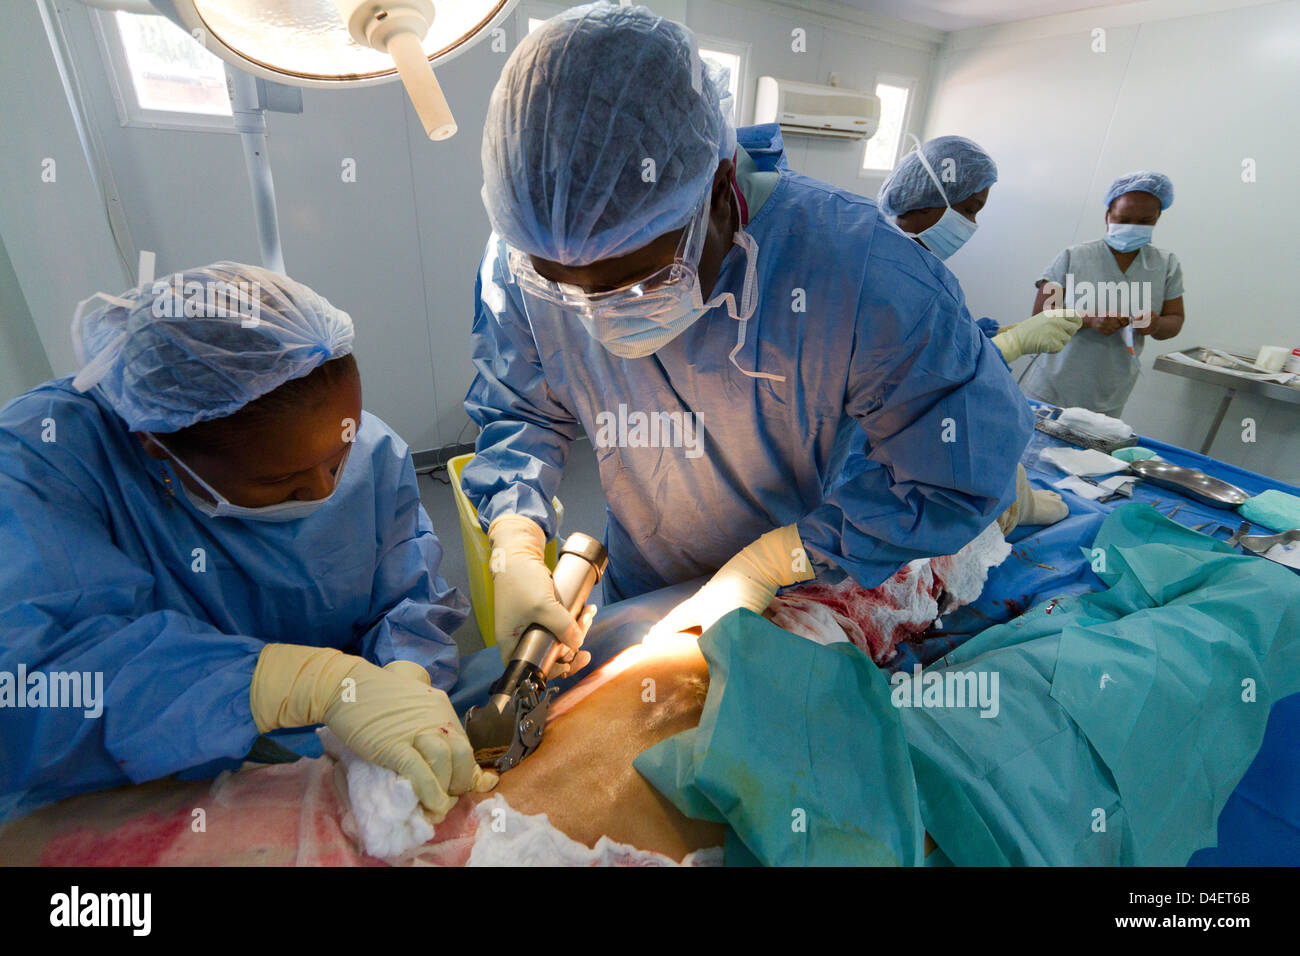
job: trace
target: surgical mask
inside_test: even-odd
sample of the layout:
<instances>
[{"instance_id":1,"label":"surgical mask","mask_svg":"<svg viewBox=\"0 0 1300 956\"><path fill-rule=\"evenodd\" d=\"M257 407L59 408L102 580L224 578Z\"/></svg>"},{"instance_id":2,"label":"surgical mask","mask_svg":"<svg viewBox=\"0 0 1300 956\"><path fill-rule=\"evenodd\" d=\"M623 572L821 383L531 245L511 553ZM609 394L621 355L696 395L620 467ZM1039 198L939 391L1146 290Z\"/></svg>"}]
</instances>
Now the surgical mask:
<instances>
[{"instance_id":1,"label":"surgical mask","mask_svg":"<svg viewBox=\"0 0 1300 956\"><path fill-rule=\"evenodd\" d=\"M1131 252L1146 245L1151 241L1154 225L1147 225L1120 223L1108 223L1105 241L1113 249L1120 252Z\"/></svg>"},{"instance_id":2,"label":"surgical mask","mask_svg":"<svg viewBox=\"0 0 1300 956\"><path fill-rule=\"evenodd\" d=\"M745 370L735 358L744 344L747 323L755 311L757 300L757 242L741 225L735 232L732 243L741 247L747 259L739 304L731 292L720 293L706 302L702 299L698 272L711 204L711 191L706 193L694 218L683 237L673 264L629 286L607 293L587 293L576 287L544 279L536 274L524 254L510 250L510 269L522 290L574 313L589 334L615 356L626 359L647 357L665 346L713 308L724 304L730 317L740 322L736 344L728 357L738 370L749 377L785 381L785 376Z\"/></svg>"},{"instance_id":3,"label":"surgical mask","mask_svg":"<svg viewBox=\"0 0 1300 956\"><path fill-rule=\"evenodd\" d=\"M937 223L916 235L921 242L935 255L942 260L946 260L962 247L976 231L978 225L949 206Z\"/></svg>"},{"instance_id":4,"label":"surgical mask","mask_svg":"<svg viewBox=\"0 0 1300 956\"><path fill-rule=\"evenodd\" d=\"M977 224L953 208L947 199L946 192L923 153L920 142L914 135L910 134L916 143L916 151L919 160L939 191L947 207L940 220L920 233L904 233L910 237L919 239L934 255L942 260L946 260L962 247L976 232Z\"/></svg>"},{"instance_id":5,"label":"surgical mask","mask_svg":"<svg viewBox=\"0 0 1300 956\"><path fill-rule=\"evenodd\" d=\"M170 456L171 460L188 474L215 502L206 501L191 491L183 482L179 482L184 493L193 506L208 517L228 517L267 522L285 522L305 518L317 510L332 498L338 487L352 447L349 445L335 473L335 483L329 494L322 498L313 500L291 500L267 506L257 507L246 507L233 504L213 488L188 466L154 435L146 432L149 437Z\"/></svg>"},{"instance_id":6,"label":"surgical mask","mask_svg":"<svg viewBox=\"0 0 1300 956\"><path fill-rule=\"evenodd\" d=\"M751 291L756 283L757 243L741 226L734 234L733 243L741 246L746 257L746 269L742 292L742 305L738 307L733 293L725 292L703 302L697 281L680 288L674 296L657 300L652 310L640 315L624 314L613 316L598 310L580 308L573 310L590 335L598 340L613 354L621 358L638 358L650 355L678 336L712 308L725 304L730 317L745 323L753 314L756 298Z\"/></svg>"}]
</instances>

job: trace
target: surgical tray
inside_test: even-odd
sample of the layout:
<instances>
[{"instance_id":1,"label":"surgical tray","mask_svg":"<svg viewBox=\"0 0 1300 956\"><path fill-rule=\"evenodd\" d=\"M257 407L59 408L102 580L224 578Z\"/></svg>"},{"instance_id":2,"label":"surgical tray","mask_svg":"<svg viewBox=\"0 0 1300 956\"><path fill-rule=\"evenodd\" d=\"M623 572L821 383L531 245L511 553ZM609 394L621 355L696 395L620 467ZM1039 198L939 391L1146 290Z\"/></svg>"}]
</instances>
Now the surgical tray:
<instances>
[{"instance_id":1,"label":"surgical tray","mask_svg":"<svg viewBox=\"0 0 1300 956\"><path fill-rule=\"evenodd\" d=\"M1152 459L1129 462L1129 471L1154 484L1170 488L1183 493L1203 503L1220 508L1234 508L1244 503L1251 496L1238 487L1195 470Z\"/></svg>"},{"instance_id":2,"label":"surgical tray","mask_svg":"<svg viewBox=\"0 0 1300 956\"><path fill-rule=\"evenodd\" d=\"M1097 437L1071 428L1054 419L1036 414L1035 428L1045 434L1077 447L1096 450L1109 454L1118 448L1136 446L1139 440L1136 434L1124 439L1109 440Z\"/></svg>"}]
</instances>

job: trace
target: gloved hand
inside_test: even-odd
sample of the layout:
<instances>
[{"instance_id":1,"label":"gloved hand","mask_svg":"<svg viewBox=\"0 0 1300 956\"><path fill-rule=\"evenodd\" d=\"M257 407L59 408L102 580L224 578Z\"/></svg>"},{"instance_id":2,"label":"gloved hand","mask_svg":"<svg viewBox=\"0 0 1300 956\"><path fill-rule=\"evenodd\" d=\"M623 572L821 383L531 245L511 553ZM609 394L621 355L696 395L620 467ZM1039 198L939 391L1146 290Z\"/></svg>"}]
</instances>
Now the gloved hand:
<instances>
[{"instance_id":1,"label":"gloved hand","mask_svg":"<svg viewBox=\"0 0 1300 956\"><path fill-rule=\"evenodd\" d=\"M577 672L587 666L591 659L590 653L584 650L575 651L567 647L558 658L547 675L548 680L556 680ZM584 639L597 612L597 606L587 604L578 620Z\"/></svg>"},{"instance_id":2,"label":"gloved hand","mask_svg":"<svg viewBox=\"0 0 1300 956\"><path fill-rule=\"evenodd\" d=\"M250 708L259 732L324 723L361 759L387 768L407 779L434 823L440 822L456 803L456 795L472 790L483 793L496 785L497 776L478 767L473 752L447 695L413 675L411 662L393 662L407 667L381 668L363 659L334 649L272 643L262 648L250 687Z\"/></svg>"},{"instance_id":3,"label":"gloved hand","mask_svg":"<svg viewBox=\"0 0 1300 956\"><path fill-rule=\"evenodd\" d=\"M1073 310L1055 309L1041 312L1019 323L1001 330L992 340L1002 353L1008 363L1026 354L1059 352L1081 326L1082 316Z\"/></svg>"},{"instance_id":4,"label":"gloved hand","mask_svg":"<svg viewBox=\"0 0 1300 956\"><path fill-rule=\"evenodd\" d=\"M677 606L650 630L646 638L654 639L697 627L702 632L731 610L742 606L761 615L781 587L812 579L814 574L795 525L789 525L763 535L738 553L713 575L711 579L692 596Z\"/></svg>"},{"instance_id":5,"label":"gloved hand","mask_svg":"<svg viewBox=\"0 0 1300 956\"><path fill-rule=\"evenodd\" d=\"M1018 526L1050 525L1068 516L1068 507L1059 494L1046 490L1035 489L1029 484L1024 466L1018 464L1016 478L1016 501L995 520L1005 537Z\"/></svg>"},{"instance_id":6,"label":"gloved hand","mask_svg":"<svg viewBox=\"0 0 1300 956\"><path fill-rule=\"evenodd\" d=\"M494 621L497 643L504 664L508 661L523 632L534 623L544 627L576 653L582 644L586 631L557 598L551 573L544 561L545 535L538 523L520 515L512 514L497 517L489 526L490 560L494 586Z\"/></svg>"},{"instance_id":7,"label":"gloved hand","mask_svg":"<svg viewBox=\"0 0 1300 956\"><path fill-rule=\"evenodd\" d=\"M431 686L431 679L427 669L413 662L404 660L395 660L383 666L385 671L402 675L421 682L426 686Z\"/></svg>"}]
</instances>

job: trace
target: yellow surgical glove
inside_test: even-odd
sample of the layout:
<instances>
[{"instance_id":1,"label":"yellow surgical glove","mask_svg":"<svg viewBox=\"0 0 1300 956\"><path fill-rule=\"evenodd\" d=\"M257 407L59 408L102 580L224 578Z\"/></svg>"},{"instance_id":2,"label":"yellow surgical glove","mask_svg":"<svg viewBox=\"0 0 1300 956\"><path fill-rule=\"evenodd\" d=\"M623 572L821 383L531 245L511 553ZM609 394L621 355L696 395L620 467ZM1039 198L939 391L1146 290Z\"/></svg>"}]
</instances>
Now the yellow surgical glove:
<instances>
[{"instance_id":1,"label":"yellow surgical glove","mask_svg":"<svg viewBox=\"0 0 1300 956\"><path fill-rule=\"evenodd\" d=\"M653 639L696 627L702 632L731 610L741 606L762 615L780 587L812 579L814 575L795 525L789 525L763 535L732 558L702 587L691 597L680 604L651 629L647 637Z\"/></svg>"},{"instance_id":2,"label":"yellow surgical glove","mask_svg":"<svg viewBox=\"0 0 1300 956\"><path fill-rule=\"evenodd\" d=\"M551 573L544 561L545 535L538 523L521 515L511 514L496 518L489 527L490 559L494 588L494 623L497 643L504 663L508 661L524 630L535 623L549 630L556 638L577 653L586 634L582 626L557 598Z\"/></svg>"},{"instance_id":3,"label":"yellow surgical glove","mask_svg":"<svg viewBox=\"0 0 1300 956\"><path fill-rule=\"evenodd\" d=\"M250 687L250 708L259 732L323 723L363 760L388 768L408 780L434 823L440 822L456 803L456 795L472 790L482 793L495 785L497 775L481 770L474 761L472 749L447 695L413 675L411 662L392 662L407 665L389 670L335 649L271 643L262 648Z\"/></svg>"},{"instance_id":4,"label":"yellow surgical glove","mask_svg":"<svg viewBox=\"0 0 1300 956\"><path fill-rule=\"evenodd\" d=\"M996 519L999 528L1005 536L1018 526L1050 525L1068 516L1068 507L1058 493L1052 491L1035 489L1030 485L1023 465L1018 465L1016 480L1017 500Z\"/></svg>"},{"instance_id":5,"label":"yellow surgical glove","mask_svg":"<svg viewBox=\"0 0 1300 956\"><path fill-rule=\"evenodd\" d=\"M426 686L431 686L431 680L430 676L425 668L411 661L395 660L384 666L385 671L402 675L421 682Z\"/></svg>"},{"instance_id":6,"label":"yellow surgical glove","mask_svg":"<svg viewBox=\"0 0 1300 956\"><path fill-rule=\"evenodd\" d=\"M1058 309L1041 312L1017 324L1007 327L993 337L993 344L997 346L1008 363L1026 354L1060 352L1083 323L1081 316L1073 310Z\"/></svg>"}]
</instances>

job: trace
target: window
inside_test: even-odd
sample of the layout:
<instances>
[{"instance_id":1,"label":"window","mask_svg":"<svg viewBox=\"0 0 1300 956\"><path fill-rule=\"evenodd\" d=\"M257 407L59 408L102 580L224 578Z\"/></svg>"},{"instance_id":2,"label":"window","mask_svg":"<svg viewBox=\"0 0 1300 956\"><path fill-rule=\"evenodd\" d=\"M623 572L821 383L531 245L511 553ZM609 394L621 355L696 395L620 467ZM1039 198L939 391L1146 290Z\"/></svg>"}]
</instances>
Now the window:
<instances>
[{"instance_id":1,"label":"window","mask_svg":"<svg viewBox=\"0 0 1300 956\"><path fill-rule=\"evenodd\" d=\"M123 125L160 126L206 130L217 129L233 130L224 63L178 26L162 16L96 11L99 37Z\"/></svg>"},{"instance_id":2,"label":"window","mask_svg":"<svg viewBox=\"0 0 1300 956\"><path fill-rule=\"evenodd\" d=\"M740 55L704 48L699 49L700 59L719 70L727 77L727 83L732 99L733 105L737 102L739 87L739 77L741 65Z\"/></svg>"},{"instance_id":3,"label":"window","mask_svg":"<svg viewBox=\"0 0 1300 956\"><path fill-rule=\"evenodd\" d=\"M732 99L734 120L736 125L740 125L741 108L740 85L749 45L723 40L698 36L700 58L712 66L721 70L725 73ZM528 15L527 20L527 33L531 33L545 21L544 17ZM530 11L541 9L536 5L530 5ZM562 8L556 8L556 13L560 12Z\"/></svg>"},{"instance_id":4,"label":"window","mask_svg":"<svg viewBox=\"0 0 1300 956\"><path fill-rule=\"evenodd\" d=\"M864 172L887 172L893 169L896 163L906 121L911 89L911 82L893 80L889 82L881 80L875 86L875 95L881 100L881 112L878 130L867 142L862 168Z\"/></svg>"},{"instance_id":5,"label":"window","mask_svg":"<svg viewBox=\"0 0 1300 956\"><path fill-rule=\"evenodd\" d=\"M736 126L743 125L741 120L743 103L741 82L743 78L749 45L702 36L698 38L699 53L702 60L726 74L728 87L732 98L733 121Z\"/></svg>"}]
</instances>

